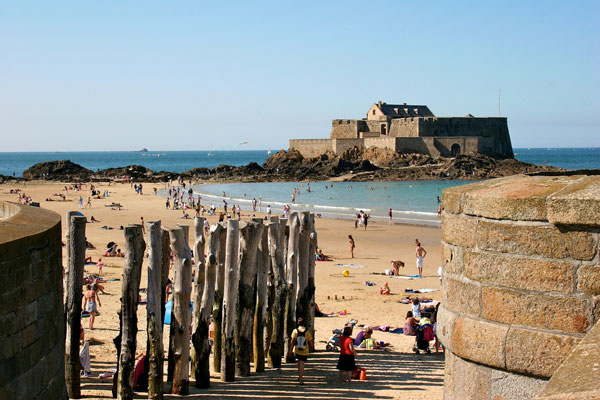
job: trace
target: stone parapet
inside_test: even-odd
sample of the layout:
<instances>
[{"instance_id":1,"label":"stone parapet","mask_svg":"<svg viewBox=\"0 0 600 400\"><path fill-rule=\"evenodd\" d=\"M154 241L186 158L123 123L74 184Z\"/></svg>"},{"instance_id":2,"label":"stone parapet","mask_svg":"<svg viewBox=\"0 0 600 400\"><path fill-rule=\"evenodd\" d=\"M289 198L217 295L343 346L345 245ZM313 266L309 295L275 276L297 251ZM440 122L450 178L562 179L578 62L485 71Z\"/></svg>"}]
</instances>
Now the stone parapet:
<instances>
[{"instance_id":1,"label":"stone parapet","mask_svg":"<svg viewBox=\"0 0 600 400\"><path fill-rule=\"evenodd\" d=\"M62 284L62 253L60 217L55 213L37 208L6 202L0 202L3 218L0 222L0 313L0 399L57 399L66 398L64 371L64 318Z\"/></svg>"},{"instance_id":2,"label":"stone parapet","mask_svg":"<svg viewBox=\"0 0 600 400\"><path fill-rule=\"evenodd\" d=\"M442 305L438 318L438 336L448 351L446 371L445 399L517 399L534 398L600 317L600 279L599 246L600 218L600 176L531 176L519 175L447 189L443 193L442 247L443 281ZM493 394L494 374L502 374L506 391L503 395ZM536 383L525 393L518 387L529 380ZM474 379L457 378L459 372Z\"/></svg>"}]
</instances>

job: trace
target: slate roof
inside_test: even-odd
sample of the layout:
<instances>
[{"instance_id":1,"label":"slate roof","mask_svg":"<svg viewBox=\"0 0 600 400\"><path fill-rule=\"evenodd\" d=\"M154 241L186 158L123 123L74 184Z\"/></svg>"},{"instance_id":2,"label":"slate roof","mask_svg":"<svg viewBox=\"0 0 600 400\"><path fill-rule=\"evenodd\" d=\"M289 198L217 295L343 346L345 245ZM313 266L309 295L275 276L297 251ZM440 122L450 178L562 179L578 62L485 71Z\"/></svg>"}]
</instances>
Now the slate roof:
<instances>
[{"instance_id":1,"label":"slate roof","mask_svg":"<svg viewBox=\"0 0 600 400\"><path fill-rule=\"evenodd\" d=\"M380 107L381 110L386 116L399 118L404 117L433 117L435 116L427 106L423 105L417 105L395 104L382 104Z\"/></svg>"}]
</instances>

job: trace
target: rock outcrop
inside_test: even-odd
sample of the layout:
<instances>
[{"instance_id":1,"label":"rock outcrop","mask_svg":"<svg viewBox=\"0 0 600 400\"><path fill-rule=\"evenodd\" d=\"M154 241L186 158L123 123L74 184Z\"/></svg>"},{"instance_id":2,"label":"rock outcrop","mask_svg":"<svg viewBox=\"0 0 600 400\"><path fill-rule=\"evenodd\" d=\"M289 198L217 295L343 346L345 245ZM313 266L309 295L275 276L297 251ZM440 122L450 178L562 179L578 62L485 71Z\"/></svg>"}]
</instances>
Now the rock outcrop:
<instances>
[{"instance_id":1,"label":"rock outcrop","mask_svg":"<svg viewBox=\"0 0 600 400\"><path fill-rule=\"evenodd\" d=\"M40 179L60 181L75 181L86 180L92 175L92 171L68 160L58 160L54 161L48 161L36 164L29 168L23 172L23 178L30 179Z\"/></svg>"},{"instance_id":2,"label":"rock outcrop","mask_svg":"<svg viewBox=\"0 0 600 400\"><path fill-rule=\"evenodd\" d=\"M303 157L301 153L293 149L289 151L280 151L272 155L262 166L254 162L244 166L220 165L215 168L196 168L179 173L166 171L157 172L139 165L105 169L95 173L69 161L53 161L37 164L24 172L24 177L30 179L67 180L122 180L120 179L154 182L163 182L180 177L189 180L254 182L273 181L328 180L333 179L341 181L402 180L459 179L475 180L507 176L522 173L558 172L563 170L554 167L533 165L512 159L499 160L477 153L460 155L455 158L434 157L418 154L400 154L388 149L352 147L339 156L329 152L310 158Z\"/></svg>"}]
</instances>

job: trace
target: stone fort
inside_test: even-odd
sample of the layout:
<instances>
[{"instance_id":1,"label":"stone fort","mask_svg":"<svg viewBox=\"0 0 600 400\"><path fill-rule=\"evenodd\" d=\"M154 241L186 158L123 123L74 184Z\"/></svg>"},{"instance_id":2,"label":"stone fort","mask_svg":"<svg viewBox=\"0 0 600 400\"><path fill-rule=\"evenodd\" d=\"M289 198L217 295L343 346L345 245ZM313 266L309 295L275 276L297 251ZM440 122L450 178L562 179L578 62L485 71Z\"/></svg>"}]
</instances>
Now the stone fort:
<instances>
[{"instance_id":1,"label":"stone fort","mask_svg":"<svg viewBox=\"0 0 600 400\"><path fill-rule=\"evenodd\" d=\"M514 158L506 117L475 117L468 113L465 117L436 117L426 105L389 104L380 101L370 106L365 119L337 119L332 121L330 139L290 139L289 147L298 150L304 157L314 157L330 151L338 155L355 146L366 148L370 147L385 148L401 153L415 153L433 156L454 157L459 154L478 152L496 158Z\"/></svg>"}]
</instances>

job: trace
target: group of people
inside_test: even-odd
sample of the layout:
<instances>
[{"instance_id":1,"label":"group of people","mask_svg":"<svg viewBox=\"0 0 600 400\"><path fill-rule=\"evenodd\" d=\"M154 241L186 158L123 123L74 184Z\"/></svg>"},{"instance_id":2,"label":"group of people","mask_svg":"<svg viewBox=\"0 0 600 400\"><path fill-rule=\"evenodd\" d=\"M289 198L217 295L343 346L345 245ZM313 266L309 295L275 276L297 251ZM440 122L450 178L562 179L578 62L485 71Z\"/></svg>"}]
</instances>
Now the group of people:
<instances>
[{"instance_id":1,"label":"group of people","mask_svg":"<svg viewBox=\"0 0 600 400\"><path fill-rule=\"evenodd\" d=\"M363 226L365 231L367 229L368 221L370 217L370 213L367 213L360 209L359 213L356 214L355 219L355 229L358 229L359 226Z\"/></svg>"}]
</instances>

